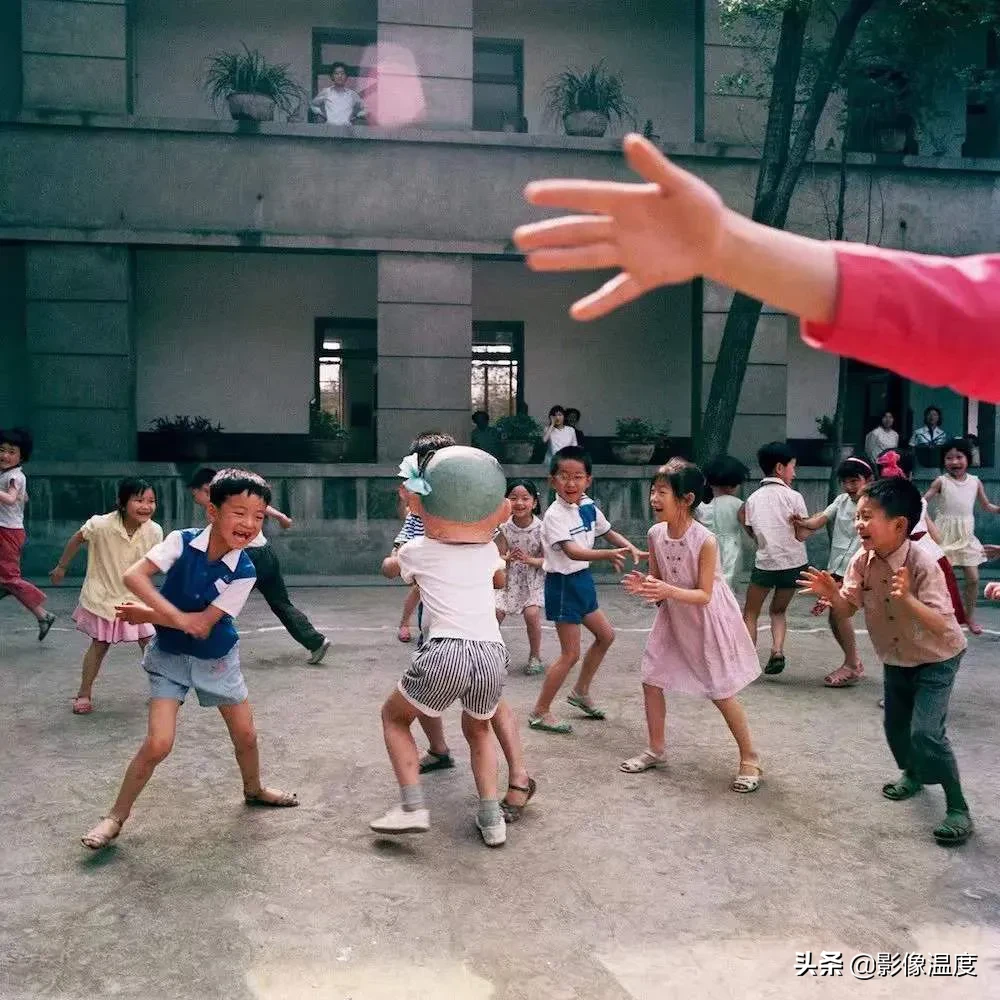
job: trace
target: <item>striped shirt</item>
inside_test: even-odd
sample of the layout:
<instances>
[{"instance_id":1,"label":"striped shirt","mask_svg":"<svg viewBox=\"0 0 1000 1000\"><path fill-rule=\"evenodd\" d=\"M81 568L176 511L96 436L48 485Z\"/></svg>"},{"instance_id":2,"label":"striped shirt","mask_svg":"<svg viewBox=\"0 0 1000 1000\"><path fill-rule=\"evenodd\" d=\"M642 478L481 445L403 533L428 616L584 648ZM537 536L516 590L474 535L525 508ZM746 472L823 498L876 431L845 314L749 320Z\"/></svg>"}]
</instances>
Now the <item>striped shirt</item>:
<instances>
[{"instance_id":1,"label":"striped shirt","mask_svg":"<svg viewBox=\"0 0 1000 1000\"><path fill-rule=\"evenodd\" d=\"M416 538L425 536L425 532L422 518L418 515L408 512L407 513L402 526L393 543L397 547Z\"/></svg>"}]
</instances>

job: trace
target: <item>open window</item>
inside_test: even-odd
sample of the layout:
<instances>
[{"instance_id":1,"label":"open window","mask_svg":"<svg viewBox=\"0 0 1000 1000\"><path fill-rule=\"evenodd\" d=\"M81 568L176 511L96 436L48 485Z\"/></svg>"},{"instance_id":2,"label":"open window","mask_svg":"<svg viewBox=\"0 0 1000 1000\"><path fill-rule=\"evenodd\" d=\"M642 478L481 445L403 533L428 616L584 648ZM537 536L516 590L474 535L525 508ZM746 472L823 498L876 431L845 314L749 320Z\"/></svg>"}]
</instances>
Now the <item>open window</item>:
<instances>
[{"instance_id":1,"label":"open window","mask_svg":"<svg viewBox=\"0 0 1000 1000\"><path fill-rule=\"evenodd\" d=\"M473 411L482 410L488 413L491 423L501 417L515 414L523 400L523 322L474 322L471 371L471 407Z\"/></svg>"},{"instance_id":2,"label":"open window","mask_svg":"<svg viewBox=\"0 0 1000 1000\"><path fill-rule=\"evenodd\" d=\"M527 132L527 124L523 114L523 44L520 40L477 38L473 44L473 129L486 131Z\"/></svg>"}]
</instances>

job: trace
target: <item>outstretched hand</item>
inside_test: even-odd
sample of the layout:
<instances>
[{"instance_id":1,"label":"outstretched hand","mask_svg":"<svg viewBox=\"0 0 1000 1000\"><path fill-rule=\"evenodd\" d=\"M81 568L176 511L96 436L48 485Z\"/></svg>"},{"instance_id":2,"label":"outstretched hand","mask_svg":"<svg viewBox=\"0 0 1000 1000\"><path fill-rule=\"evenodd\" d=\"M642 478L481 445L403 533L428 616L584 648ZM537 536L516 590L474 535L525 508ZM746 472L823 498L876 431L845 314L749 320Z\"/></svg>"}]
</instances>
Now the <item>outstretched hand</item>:
<instances>
[{"instance_id":1,"label":"outstretched hand","mask_svg":"<svg viewBox=\"0 0 1000 1000\"><path fill-rule=\"evenodd\" d=\"M797 583L800 588L799 594L812 594L832 603L840 591L840 585L829 572L810 567L803 571Z\"/></svg>"},{"instance_id":2,"label":"outstretched hand","mask_svg":"<svg viewBox=\"0 0 1000 1000\"><path fill-rule=\"evenodd\" d=\"M570 315L579 320L596 319L662 285L682 283L709 271L722 241L725 208L717 192L700 179L670 162L644 137L630 133L622 144L628 164L648 183L626 183L580 180L548 180L529 183L524 192L528 201L535 205L565 208L588 214L566 216L518 227L514 234L515 244L527 254L528 267L538 271L567 271L618 268L621 272L595 292L573 304Z\"/></svg>"}]
</instances>

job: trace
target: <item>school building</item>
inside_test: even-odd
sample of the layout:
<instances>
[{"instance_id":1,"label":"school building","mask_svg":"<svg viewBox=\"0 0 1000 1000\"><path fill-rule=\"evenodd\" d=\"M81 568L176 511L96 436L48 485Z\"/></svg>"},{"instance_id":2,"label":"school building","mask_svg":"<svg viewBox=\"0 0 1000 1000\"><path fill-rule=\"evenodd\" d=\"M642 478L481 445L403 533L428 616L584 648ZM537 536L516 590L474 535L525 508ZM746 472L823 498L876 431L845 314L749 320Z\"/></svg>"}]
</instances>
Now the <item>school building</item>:
<instances>
[{"instance_id":1,"label":"school building","mask_svg":"<svg viewBox=\"0 0 1000 1000\"><path fill-rule=\"evenodd\" d=\"M640 416L669 429L673 448L683 452L697 435L728 304L725 292L702 282L658 292L600 322L575 325L566 310L602 276L541 276L528 272L509 239L513 226L536 217L520 196L526 181L549 176L627 178L615 122L603 138L569 136L546 117L542 89L555 72L600 63L621 74L640 129L646 121L673 158L717 187L733 207L749 209L756 176L764 102L726 88L726 74L740 64L742 35L721 29L714 0L548 0L284 0L8 0L0 9L0 424L26 423L36 434L28 566L37 573L78 520L108 506L115 478L141 468L161 489L160 519L170 528L190 517L182 474L151 427L156 418L188 415L222 426L199 456L215 464L242 461L270 476L299 525L281 550L292 573L368 573L395 529L394 470L414 432L436 426L467 441L473 408L499 416L523 407L542 420L553 402L581 409L581 426L598 447L613 436L618 417ZM951 255L997 249L1000 120L993 102L970 91L942 88L931 124L911 119L902 153L868 152L860 129L847 167L846 238ZM747 460L764 440L788 437L818 462L817 417L834 412L838 360L803 347L793 319L769 311L761 318L730 450ZM342 59L373 113L369 125L338 127L306 121L241 122L209 103L203 84L207 57L243 44L282 64L311 96L329 84L332 63ZM884 408L892 409L905 436L932 402L950 433L978 433L987 479L995 477L996 409L859 365L850 366L848 438L859 445ZM796 197L788 228L828 237L837 196L840 107L830 107ZM646 469L599 465L595 492L625 522L644 525ZM344 462L316 462L309 403L315 400L350 430ZM985 38L969 40L988 69L997 54ZM820 497L827 472L803 470Z\"/></svg>"}]
</instances>

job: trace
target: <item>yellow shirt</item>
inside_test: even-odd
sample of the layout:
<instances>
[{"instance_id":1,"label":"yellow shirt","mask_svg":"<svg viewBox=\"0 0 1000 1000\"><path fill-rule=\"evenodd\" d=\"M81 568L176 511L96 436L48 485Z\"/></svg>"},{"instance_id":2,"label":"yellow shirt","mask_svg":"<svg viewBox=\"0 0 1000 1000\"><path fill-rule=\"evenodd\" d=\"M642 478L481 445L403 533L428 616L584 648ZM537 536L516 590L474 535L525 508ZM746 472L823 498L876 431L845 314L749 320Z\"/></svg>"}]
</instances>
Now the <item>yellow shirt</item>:
<instances>
[{"instance_id":1,"label":"yellow shirt","mask_svg":"<svg viewBox=\"0 0 1000 1000\"><path fill-rule=\"evenodd\" d=\"M125 586L122 578L127 570L163 539L162 527L152 521L143 522L130 539L126 531L122 519L117 510L106 514L92 516L79 530L89 547L86 574L79 601L84 609L109 621L115 620L115 605L135 598Z\"/></svg>"}]
</instances>

